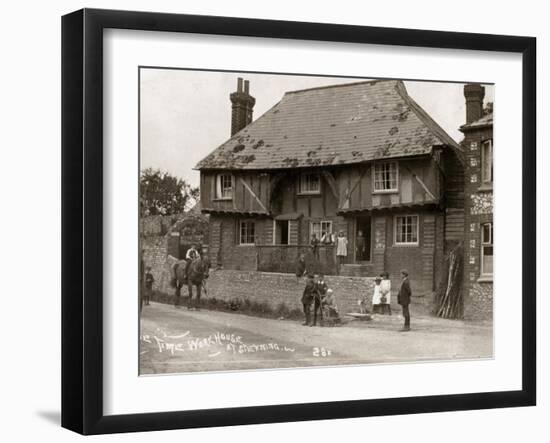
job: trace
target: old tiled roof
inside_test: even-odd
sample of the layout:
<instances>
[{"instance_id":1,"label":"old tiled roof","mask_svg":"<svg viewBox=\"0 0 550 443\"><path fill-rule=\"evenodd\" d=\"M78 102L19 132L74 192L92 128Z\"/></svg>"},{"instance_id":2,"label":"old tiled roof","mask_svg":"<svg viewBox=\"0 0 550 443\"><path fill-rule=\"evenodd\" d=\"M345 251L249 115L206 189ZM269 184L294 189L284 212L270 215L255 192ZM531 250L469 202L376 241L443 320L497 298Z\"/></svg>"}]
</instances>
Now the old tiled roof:
<instances>
[{"instance_id":1,"label":"old tiled roof","mask_svg":"<svg viewBox=\"0 0 550 443\"><path fill-rule=\"evenodd\" d=\"M403 83L395 80L383 80L322 87L286 93L280 102L231 138L197 164L196 169L275 169L293 167L309 167L357 163L379 159L412 156L429 154L435 145L447 145L460 152L460 147L432 118L409 97Z\"/></svg>"},{"instance_id":2,"label":"old tiled roof","mask_svg":"<svg viewBox=\"0 0 550 443\"><path fill-rule=\"evenodd\" d=\"M463 125L460 129L463 130L474 129L483 127L492 126L493 124L493 112L490 112L485 115L479 119L475 121L468 124Z\"/></svg>"}]
</instances>

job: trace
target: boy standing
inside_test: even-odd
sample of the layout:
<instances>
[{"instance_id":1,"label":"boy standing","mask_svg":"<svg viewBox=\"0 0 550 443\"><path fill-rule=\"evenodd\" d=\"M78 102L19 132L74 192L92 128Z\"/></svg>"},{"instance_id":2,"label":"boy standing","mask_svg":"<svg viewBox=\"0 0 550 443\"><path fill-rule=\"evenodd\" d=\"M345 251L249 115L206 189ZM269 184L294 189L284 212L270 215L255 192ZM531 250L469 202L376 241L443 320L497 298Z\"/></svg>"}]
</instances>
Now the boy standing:
<instances>
[{"instance_id":1,"label":"boy standing","mask_svg":"<svg viewBox=\"0 0 550 443\"><path fill-rule=\"evenodd\" d=\"M306 265L305 256L302 252L299 256L296 266L296 271L295 273L298 280L306 273Z\"/></svg>"},{"instance_id":2,"label":"boy standing","mask_svg":"<svg viewBox=\"0 0 550 443\"><path fill-rule=\"evenodd\" d=\"M153 282L155 281L154 277L151 272L151 267L147 266L149 267L146 267L145 280L145 290L144 299L145 305L150 305L150 298L151 298Z\"/></svg>"}]
</instances>

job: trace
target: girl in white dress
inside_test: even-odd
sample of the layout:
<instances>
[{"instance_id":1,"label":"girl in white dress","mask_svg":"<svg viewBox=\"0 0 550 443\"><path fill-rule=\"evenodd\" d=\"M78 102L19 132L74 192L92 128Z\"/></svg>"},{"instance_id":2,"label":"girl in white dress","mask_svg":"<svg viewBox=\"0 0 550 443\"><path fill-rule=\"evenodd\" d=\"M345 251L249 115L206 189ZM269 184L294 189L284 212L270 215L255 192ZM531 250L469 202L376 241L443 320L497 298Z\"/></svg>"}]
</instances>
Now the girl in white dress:
<instances>
[{"instance_id":1,"label":"girl in white dress","mask_svg":"<svg viewBox=\"0 0 550 443\"><path fill-rule=\"evenodd\" d=\"M382 280L380 276L375 277L375 284L373 289L372 304L372 312L375 313L381 313L381 299L382 295L381 291L381 287L380 285Z\"/></svg>"},{"instance_id":2,"label":"girl in white dress","mask_svg":"<svg viewBox=\"0 0 550 443\"><path fill-rule=\"evenodd\" d=\"M392 314L391 309L391 281L387 272L383 272L381 275L382 279L380 286L380 294L381 292L380 301L381 313L384 314L388 313L390 315Z\"/></svg>"}]
</instances>

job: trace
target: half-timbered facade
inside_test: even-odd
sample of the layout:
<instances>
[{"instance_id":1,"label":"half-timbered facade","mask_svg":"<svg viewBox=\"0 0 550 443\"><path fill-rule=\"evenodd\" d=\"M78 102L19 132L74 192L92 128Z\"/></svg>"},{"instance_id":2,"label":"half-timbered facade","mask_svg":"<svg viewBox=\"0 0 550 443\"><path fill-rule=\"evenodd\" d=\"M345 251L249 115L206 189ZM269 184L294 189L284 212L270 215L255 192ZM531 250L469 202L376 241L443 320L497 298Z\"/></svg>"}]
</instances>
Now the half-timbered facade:
<instances>
[{"instance_id":1,"label":"half-timbered facade","mask_svg":"<svg viewBox=\"0 0 550 443\"><path fill-rule=\"evenodd\" d=\"M239 80L238 91L231 96L234 120L240 111L248 113L232 124L232 137L199 163L196 168L201 172L201 203L203 212L210 214L210 251L212 262L229 269L293 272L298 254L305 253L309 265L323 272L366 276L388 271L392 278L398 279L400 269L407 268L418 292L431 292L437 284L446 248L464 238L464 176L462 164L463 151L429 115L412 100L401 81L371 81L316 88L286 93L280 102L255 121L251 121L253 100L249 94L249 85ZM341 230L348 239L348 253L342 268L337 270L333 238ZM313 256L309 245L313 234L322 241L317 258Z\"/></svg>"}]
</instances>

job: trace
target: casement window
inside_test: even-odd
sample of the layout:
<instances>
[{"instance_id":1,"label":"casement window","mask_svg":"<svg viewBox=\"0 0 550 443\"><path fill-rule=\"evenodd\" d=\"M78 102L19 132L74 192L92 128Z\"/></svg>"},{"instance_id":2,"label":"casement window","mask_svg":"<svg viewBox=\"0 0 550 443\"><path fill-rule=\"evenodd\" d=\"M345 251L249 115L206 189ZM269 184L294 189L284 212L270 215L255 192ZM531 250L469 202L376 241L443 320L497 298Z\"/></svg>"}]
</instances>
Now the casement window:
<instances>
[{"instance_id":1,"label":"casement window","mask_svg":"<svg viewBox=\"0 0 550 443\"><path fill-rule=\"evenodd\" d=\"M374 172L373 176L374 182L374 192L398 192L398 166L397 162L385 162L383 163L374 163Z\"/></svg>"},{"instance_id":2,"label":"casement window","mask_svg":"<svg viewBox=\"0 0 550 443\"><path fill-rule=\"evenodd\" d=\"M304 173L300 175L299 182L299 194L319 194L321 191L321 182L320 175L316 173Z\"/></svg>"},{"instance_id":3,"label":"casement window","mask_svg":"<svg viewBox=\"0 0 550 443\"><path fill-rule=\"evenodd\" d=\"M239 228L239 245L254 245L256 239L255 226L255 222L250 220L244 220L240 221Z\"/></svg>"},{"instance_id":4,"label":"casement window","mask_svg":"<svg viewBox=\"0 0 550 443\"><path fill-rule=\"evenodd\" d=\"M486 223L481 225L481 277L491 277L493 274L493 223Z\"/></svg>"},{"instance_id":5,"label":"casement window","mask_svg":"<svg viewBox=\"0 0 550 443\"><path fill-rule=\"evenodd\" d=\"M418 215L407 215L403 216L395 216L394 231L395 229L394 243L397 245L418 245L419 241L419 219Z\"/></svg>"},{"instance_id":6,"label":"casement window","mask_svg":"<svg viewBox=\"0 0 550 443\"><path fill-rule=\"evenodd\" d=\"M488 140L482 143L481 152L481 175L483 184L492 184L493 180L493 151L492 140Z\"/></svg>"},{"instance_id":7,"label":"casement window","mask_svg":"<svg viewBox=\"0 0 550 443\"><path fill-rule=\"evenodd\" d=\"M231 200L233 197L233 176L230 174L218 174L216 177L216 199Z\"/></svg>"},{"instance_id":8,"label":"casement window","mask_svg":"<svg viewBox=\"0 0 550 443\"><path fill-rule=\"evenodd\" d=\"M314 233L317 239L322 240L328 238L324 236L330 236L332 233L332 221L311 221L310 224L310 239Z\"/></svg>"}]
</instances>

